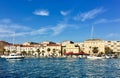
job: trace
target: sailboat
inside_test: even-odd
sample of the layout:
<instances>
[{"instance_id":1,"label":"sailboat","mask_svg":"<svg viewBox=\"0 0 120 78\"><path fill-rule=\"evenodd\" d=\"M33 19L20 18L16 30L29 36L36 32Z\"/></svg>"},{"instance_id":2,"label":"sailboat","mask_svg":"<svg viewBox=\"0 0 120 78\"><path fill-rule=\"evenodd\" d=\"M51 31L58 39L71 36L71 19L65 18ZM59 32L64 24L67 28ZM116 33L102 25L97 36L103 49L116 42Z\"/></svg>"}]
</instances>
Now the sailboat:
<instances>
[{"instance_id":1,"label":"sailboat","mask_svg":"<svg viewBox=\"0 0 120 78\"><path fill-rule=\"evenodd\" d=\"M102 56L98 56L90 55L86 57L89 59L101 59L106 58ZM94 28L92 24L91 36L91 39L93 39L93 34Z\"/></svg>"}]
</instances>

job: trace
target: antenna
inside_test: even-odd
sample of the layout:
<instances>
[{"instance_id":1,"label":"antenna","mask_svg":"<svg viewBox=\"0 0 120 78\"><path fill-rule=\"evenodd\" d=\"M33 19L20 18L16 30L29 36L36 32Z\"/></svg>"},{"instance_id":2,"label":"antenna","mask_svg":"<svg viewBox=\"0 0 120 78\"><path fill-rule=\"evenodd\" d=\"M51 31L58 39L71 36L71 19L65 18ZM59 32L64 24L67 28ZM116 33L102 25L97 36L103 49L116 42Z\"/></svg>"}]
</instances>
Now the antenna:
<instances>
[{"instance_id":1,"label":"antenna","mask_svg":"<svg viewBox=\"0 0 120 78\"><path fill-rule=\"evenodd\" d=\"M94 29L93 25L92 23L91 35L91 39L93 39L93 37L94 33L93 35Z\"/></svg>"}]
</instances>

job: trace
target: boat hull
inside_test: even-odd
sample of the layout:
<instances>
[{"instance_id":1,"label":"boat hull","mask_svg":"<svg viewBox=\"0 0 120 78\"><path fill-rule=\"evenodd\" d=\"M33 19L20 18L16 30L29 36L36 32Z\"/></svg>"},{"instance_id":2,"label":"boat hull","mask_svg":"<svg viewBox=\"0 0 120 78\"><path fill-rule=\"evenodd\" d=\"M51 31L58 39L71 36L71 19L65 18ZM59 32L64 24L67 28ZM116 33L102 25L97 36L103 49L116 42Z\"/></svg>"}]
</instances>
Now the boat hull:
<instances>
[{"instance_id":1,"label":"boat hull","mask_svg":"<svg viewBox=\"0 0 120 78\"><path fill-rule=\"evenodd\" d=\"M94 56L87 56L88 59L104 59L104 57L100 57Z\"/></svg>"},{"instance_id":2,"label":"boat hull","mask_svg":"<svg viewBox=\"0 0 120 78\"><path fill-rule=\"evenodd\" d=\"M7 56L3 55L2 57L1 55L1 58L10 59L21 59L25 57L23 56Z\"/></svg>"}]
</instances>

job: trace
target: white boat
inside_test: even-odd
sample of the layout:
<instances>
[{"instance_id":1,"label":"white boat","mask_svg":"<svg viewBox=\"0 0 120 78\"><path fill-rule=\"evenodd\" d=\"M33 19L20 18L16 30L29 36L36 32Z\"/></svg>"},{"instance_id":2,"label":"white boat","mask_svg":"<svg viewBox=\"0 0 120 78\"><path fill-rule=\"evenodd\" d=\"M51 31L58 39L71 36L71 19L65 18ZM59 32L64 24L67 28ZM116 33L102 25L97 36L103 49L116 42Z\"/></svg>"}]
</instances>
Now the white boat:
<instances>
[{"instance_id":1,"label":"white boat","mask_svg":"<svg viewBox=\"0 0 120 78\"><path fill-rule=\"evenodd\" d=\"M112 58L110 56L106 55L105 56L106 60L108 58Z\"/></svg>"},{"instance_id":2,"label":"white boat","mask_svg":"<svg viewBox=\"0 0 120 78\"><path fill-rule=\"evenodd\" d=\"M88 59L104 59L104 57L92 56L87 56Z\"/></svg>"},{"instance_id":3,"label":"white boat","mask_svg":"<svg viewBox=\"0 0 120 78\"><path fill-rule=\"evenodd\" d=\"M24 58L24 56L19 54L13 53L12 53L8 55L2 55L1 58L10 59L20 59Z\"/></svg>"}]
</instances>

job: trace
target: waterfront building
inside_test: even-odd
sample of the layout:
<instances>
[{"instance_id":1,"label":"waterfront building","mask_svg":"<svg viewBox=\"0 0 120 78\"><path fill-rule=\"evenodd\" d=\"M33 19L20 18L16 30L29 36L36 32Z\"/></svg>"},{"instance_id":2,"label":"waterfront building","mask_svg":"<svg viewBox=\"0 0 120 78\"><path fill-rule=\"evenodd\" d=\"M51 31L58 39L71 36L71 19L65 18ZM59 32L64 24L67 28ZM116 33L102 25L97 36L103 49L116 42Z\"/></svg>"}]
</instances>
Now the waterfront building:
<instances>
[{"instance_id":1,"label":"waterfront building","mask_svg":"<svg viewBox=\"0 0 120 78\"><path fill-rule=\"evenodd\" d=\"M14 52L22 50L21 49L21 45L19 44L13 44L15 45L11 44L6 45L4 48L6 51L7 52Z\"/></svg>"},{"instance_id":2,"label":"waterfront building","mask_svg":"<svg viewBox=\"0 0 120 78\"><path fill-rule=\"evenodd\" d=\"M66 46L68 44L73 44L75 42L67 40L65 42L64 40L61 44L63 45L61 46Z\"/></svg>"},{"instance_id":3,"label":"waterfront building","mask_svg":"<svg viewBox=\"0 0 120 78\"><path fill-rule=\"evenodd\" d=\"M47 44L46 49L46 54L51 56L54 57L60 57L61 55L61 45L57 44Z\"/></svg>"},{"instance_id":4,"label":"waterfront building","mask_svg":"<svg viewBox=\"0 0 120 78\"><path fill-rule=\"evenodd\" d=\"M89 54L94 54L93 50L95 47L98 51L97 54L101 53L105 53L105 41L100 39L91 39L84 41L84 52L87 52Z\"/></svg>"},{"instance_id":5,"label":"waterfront building","mask_svg":"<svg viewBox=\"0 0 120 78\"><path fill-rule=\"evenodd\" d=\"M120 56L120 41L106 41L105 44L105 46L110 48L113 52L119 54Z\"/></svg>"},{"instance_id":6,"label":"waterfront building","mask_svg":"<svg viewBox=\"0 0 120 78\"><path fill-rule=\"evenodd\" d=\"M79 46L80 47L80 51L83 52L84 52L84 42L76 42L75 44Z\"/></svg>"},{"instance_id":7,"label":"waterfront building","mask_svg":"<svg viewBox=\"0 0 120 78\"><path fill-rule=\"evenodd\" d=\"M0 41L0 55L4 54L3 50L4 51L5 50L4 47L9 44L11 44L5 41Z\"/></svg>"},{"instance_id":8,"label":"waterfront building","mask_svg":"<svg viewBox=\"0 0 120 78\"><path fill-rule=\"evenodd\" d=\"M80 52L80 46L79 45L74 43L75 42L69 41L66 41L62 42L62 53L65 54L72 54L70 53L75 54Z\"/></svg>"},{"instance_id":9,"label":"waterfront building","mask_svg":"<svg viewBox=\"0 0 120 78\"><path fill-rule=\"evenodd\" d=\"M27 42L23 44L9 44L4 47L5 51L8 52L19 52L23 53L23 52L29 55L35 55L43 57L50 56L60 57L61 56L65 54L66 53L72 52L73 54L76 53L85 52L83 53L92 54L90 55L94 54L98 54L102 53L104 54L105 52L105 48L108 47L115 53L120 54L120 41L107 41L100 39L91 39L87 40L83 42L78 42L74 43L73 41L64 41L58 44L54 42L44 41L46 42L39 43L35 43L35 44ZM96 49L96 52L92 51L95 49Z\"/></svg>"}]
</instances>

